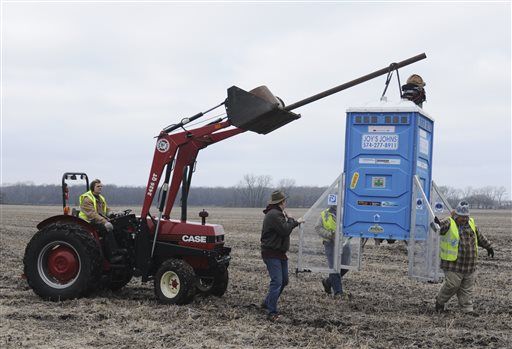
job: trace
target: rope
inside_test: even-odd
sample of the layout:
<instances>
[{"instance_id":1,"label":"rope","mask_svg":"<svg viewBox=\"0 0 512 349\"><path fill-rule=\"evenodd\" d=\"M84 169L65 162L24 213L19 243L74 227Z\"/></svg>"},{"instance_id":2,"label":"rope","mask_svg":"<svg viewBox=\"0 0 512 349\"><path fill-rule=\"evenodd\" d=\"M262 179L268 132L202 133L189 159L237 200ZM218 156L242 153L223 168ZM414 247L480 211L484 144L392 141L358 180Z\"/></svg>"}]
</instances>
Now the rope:
<instances>
[{"instance_id":1,"label":"rope","mask_svg":"<svg viewBox=\"0 0 512 349\"><path fill-rule=\"evenodd\" d=\"M401 83L400 79L399 72L398 68L396 68L397 78L398 82L398 86L400 97L403 98L403 96L401 88Z\"/></svg>"},{"instance_id":2,"label":"rope","mask_svg":"<svg viewBox=\"0 0 512 349\"><path fill-rule=\"evenodd\" d=\"M398 69L398 64L396 63L391 63L389 67L388 68L388 73L386 78L385 87L380 99L382 101L384 98L393 75L393 72L396 70L399 87L399 91L400 97L402 97L401 86L401 84Z\"/></svg>"}]
</instances>

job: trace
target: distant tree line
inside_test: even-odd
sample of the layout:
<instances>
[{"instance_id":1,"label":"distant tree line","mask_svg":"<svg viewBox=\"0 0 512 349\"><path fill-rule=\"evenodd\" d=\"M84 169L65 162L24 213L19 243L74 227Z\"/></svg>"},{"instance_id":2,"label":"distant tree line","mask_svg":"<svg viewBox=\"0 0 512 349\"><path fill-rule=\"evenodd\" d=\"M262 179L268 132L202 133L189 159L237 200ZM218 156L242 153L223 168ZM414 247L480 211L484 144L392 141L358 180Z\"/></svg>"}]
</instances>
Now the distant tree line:
<instances>
[{"instance_id":1,"label":"distant tree line","mask_svg":"<svg viewBox=\"0 0 512 349\"><path fill-rule=\"evenodd\" d=\"M284 190L288 197L288 207L310 207L328 187L304 186L296 186L295 181L290 179L281 179L274 187L271 177L265 175L259 176L248 174L235 186L227 187L191 187L188 198L188 204L192 206L250 207L265 207L272 191L278 189ZM32 205L62 205L62 189L60 185L36 185L28 183L19 183L0 187L0 203L7 204ZM145 196L145 187L107 185L103 189L103 194L107 199L109 205L118 206L141 206ZM69 186L69 205L78 207L78 197L87 190L84 186ZM181 190L176 199L175 205L179 205L181 201ZM155 197L154 206L158 202Z\"/></svg>"},{"instance_id":2,"label":"distant tree line","mask_svg":"<svg viewBox=\"0 0 512 349\"><path fill-rule=\"evenodd\" d=\"M503 186L496 187L494 186L487 186L480 188L467 187L464 189L459 189L448 186L441 186L439 189L453 208L461 201L466 201L469 203L471 208L489 209L508 208L512 208L512 202L506 199L507 189Z\"/></svg>"},{"instance_id":3,"label":"distant tree line","mask_svg":"<svg viewBox=\"0 0 512 349\"><path fill-rule=\"evenodd\" d=\"M278 189L283 190L288 198L288 207L311 207L327 187L307 186L297 186L294 179L281 179L274 184L271 176L247 174L234 186L228 187L191 187L187 203L192 206L248 207L265 207L272 191ZM4 204L37 205L62 205L62 190L60 185L36 185L28 183L20 183L0 187L0 203ZM489 186L478 188L468 187L464 189L459 189L448 186L441 186L440 190L454 208L460 200L467 200L473 208L493 209L500 208L511 208L512 204L510 200L506 200L507 188ZM145 187L106 185L102 191L111 206L141 206L145 196ZM85 186L69 186L69 202L71 206L78 206L78 198L85 190ZM174 205L179 205L181 201L180 192ZM153 205L156 205L156 198Z\"/></svg>"}]
</instances>

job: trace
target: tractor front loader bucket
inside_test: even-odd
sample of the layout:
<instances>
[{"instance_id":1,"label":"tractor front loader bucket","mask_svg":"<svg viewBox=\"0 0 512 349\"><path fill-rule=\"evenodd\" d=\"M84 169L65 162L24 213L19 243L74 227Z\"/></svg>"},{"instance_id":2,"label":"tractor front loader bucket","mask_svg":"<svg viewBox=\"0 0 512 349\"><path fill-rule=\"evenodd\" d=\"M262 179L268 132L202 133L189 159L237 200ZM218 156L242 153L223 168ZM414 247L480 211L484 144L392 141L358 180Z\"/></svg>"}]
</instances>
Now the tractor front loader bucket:
<instances>
[{"instance_id":1,"label":"tractor front loader bucket","mask_svg":"<svg viewBox=\"0 0 512 349\"><path fill-rule=\"evenodd\" d=\"M266 134L294 120L299 119L301 115L290 112L292 110L352 87L361 83L372 79L381 75L388 74L392 71L426 58L425 52L418 55L397 63L393 63L389 66L335 87L286 106L281 103L265 86L261 86L249 92L243 90L235 86L228 88L228 96L225 103L228 118L231 122L231 124L241 129L256 132L262 134ZM197 117L192 117L191 121ZM173 127L176 129L179 125Z\"/></svg>"},{"instance_id":2,"label":"tractor front loader bucket","mask_svg":"<svg viewBox=\"0 0 512 349\"><path fill-rule=\"evenodd\" d=\"M283 109L281 104L265 87L248 92L235 86L228 88L228 96L225 104L228 118L233 125L241 129L255 132L261 134L267 134L285 125L290 122L300 118L300 115Z\"/></svg>"}]
</instances>

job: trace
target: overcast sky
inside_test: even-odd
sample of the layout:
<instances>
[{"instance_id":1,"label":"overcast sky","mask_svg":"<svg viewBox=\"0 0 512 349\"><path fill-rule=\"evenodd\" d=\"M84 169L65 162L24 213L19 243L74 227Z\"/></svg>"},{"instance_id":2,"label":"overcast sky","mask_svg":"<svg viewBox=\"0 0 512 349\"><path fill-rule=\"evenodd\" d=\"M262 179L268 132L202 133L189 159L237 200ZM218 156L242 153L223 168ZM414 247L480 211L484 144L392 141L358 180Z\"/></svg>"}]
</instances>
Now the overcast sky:
<instances>
[{"instance_id":1,"label":"overcast sky","mask_svg":"<svg viewBox=\"0 0 512 349\"><path fill-rule=\"evenodd\" d=\"M288 104L423 52L427 53L427 59L402 69L400 75L404 81L410 73L419 73L426 80L427 98L424 108L435 120L433 176L437 184L459 187L505 186L511 193L511 7L510 3L256 3L71 3L17 3L13 1L2 3L2 184L31 181L37 184L58 183L64 171L82 171L109 184L142 186L147 184L157 133L164 127L219 103L226 98L226 89L235 85L247 90L265 84ZM386 80L384 76L296 110L302 118L265 136L247 132L200 151L193 186L229 186L237 184L245 174L271 175L275 182L282 178L292 178L300 185L329 185L343 169L346 109L379 100ZM393 80L387 94L389 99L399 99L397 82Z\"/></svg>"}]
</instances>

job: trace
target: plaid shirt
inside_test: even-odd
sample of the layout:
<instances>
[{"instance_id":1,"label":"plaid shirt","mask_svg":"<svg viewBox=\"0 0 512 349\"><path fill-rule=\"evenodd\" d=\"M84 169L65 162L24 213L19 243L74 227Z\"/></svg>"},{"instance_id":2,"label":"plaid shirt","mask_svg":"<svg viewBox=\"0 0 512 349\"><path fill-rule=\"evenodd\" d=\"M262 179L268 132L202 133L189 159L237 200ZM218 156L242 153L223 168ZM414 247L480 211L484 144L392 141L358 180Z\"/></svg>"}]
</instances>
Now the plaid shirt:
<instances>
[{"instance_id":1,"label":"plaid shirt","mask_svg":"<svg viewBox=\"0 0 512 349\"><path fill-rule=\"evenodd\" d=\"M459 242L457 259L454 261L441 260L441 267L443 270L461 273L471 273L476 270L477 258L477 251L475 247L475 235L467 222L466 225L458 226L459 234ZM491 247L491 242L476 228L476 235L478 239L478 245L486 249ZM440 228L440 234L446 234L450 227L450 219L446 218L441 221Z\"/></svg>"}]
</instances>

